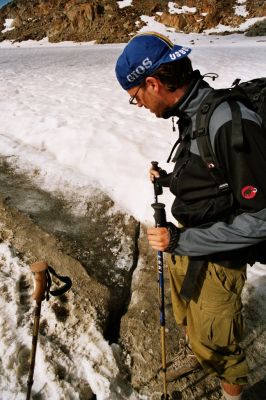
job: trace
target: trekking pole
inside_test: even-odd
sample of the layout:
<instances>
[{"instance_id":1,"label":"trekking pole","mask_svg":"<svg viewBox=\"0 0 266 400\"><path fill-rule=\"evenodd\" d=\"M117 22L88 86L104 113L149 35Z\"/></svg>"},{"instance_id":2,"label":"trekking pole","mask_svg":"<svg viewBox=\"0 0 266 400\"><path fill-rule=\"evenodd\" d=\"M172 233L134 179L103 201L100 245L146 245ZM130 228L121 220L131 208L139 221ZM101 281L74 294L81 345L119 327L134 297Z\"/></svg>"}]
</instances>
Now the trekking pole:
<instances>
[{"instance_id":1,"label":"trekking pole","mask_svg":"<svg viewBox=\"0 0 266 400\"><path fill-rule=\"evenodd\" d=\"M163 252L158 250L157 255L158 277L159 306L160 312L160 322L161 344L162 362L163 380L163 384L164 392L161 397L161 400L170 400L169 396L167 393L166 367L166 356L165 333L165 313L164 290L164 282L163 259ZM155 227L164 227L167 225L166 221L165 204L161 203L158 203L158 195L162 194L162 188L159 184L155 178L154 185L154 190L155 202L151 206L153 207L154 211ZM152 162L152 166L154 170L159 171L158 162Z\"/></svg>"},{"instance_id":2,"label":"trekking pole","mask_svg":"<svg viewBox=\"0 0 266 400\"><path fill-rule=\"evenodd\" d=\"M36 306L34 312L34 320L32 342L32 347L31 351L29 371L27 383L27 393L26 400L30 400L32 386L33 384L33 378L34 374L37 345L39 329L39 325L41 313L41 307L43 299L49 300L49 295L55 296L59 296L63 294L69 290L72 286L72 282L70 278L66 276L61 276L56 273L52 267L48 266L47 262L43 261L39 261L32 264L30 268L34 274L35 282L35 289L32 297L36 302ZM52 282L50 274L54 276L62 282L64 282L63 286L55 290L50 290Z\"/></svg>"},{"instance_id":3,"label":"trekking pole","mask_svg":"<svg viewBox=\"0 0 266 400\"><path fill-rule=\"evenodd\" d=\"M46 272L48 269L48 263L40 261L42 262L37 262L31 265L30 269L34 273L35 283L35 289L33 295L32 293L32 298L36 301L36 305L34 313L34 321L32 343L32 348L31 352L29 372L27 384L27 395L26 400L30 400L32 386L33 384L33 379L35 364L39 326L41 311L41 305L43 300L45 299L47 287L47 277Z\"/></svg>"},{"instance_id":4,"label":"trekking pole","mask_svg":"<svg viewBox=\"0 0 266 400\"><path fill-rule=\"evenodd\" d=\"M158 276L159 298L160 320L161 341L162 361L163 381L164 389L164 393L161 398L161 400L168 400L169 396L167 393L166 367L166 357L165 334L165 313L164 290L164 282L163 259L163 254L162 250L157 252ZM161 203L153 203L152 206L155 212L154 214L155 224L156 227L165 227L166 223L165 204Z\"/></svg>"}]
</instances>

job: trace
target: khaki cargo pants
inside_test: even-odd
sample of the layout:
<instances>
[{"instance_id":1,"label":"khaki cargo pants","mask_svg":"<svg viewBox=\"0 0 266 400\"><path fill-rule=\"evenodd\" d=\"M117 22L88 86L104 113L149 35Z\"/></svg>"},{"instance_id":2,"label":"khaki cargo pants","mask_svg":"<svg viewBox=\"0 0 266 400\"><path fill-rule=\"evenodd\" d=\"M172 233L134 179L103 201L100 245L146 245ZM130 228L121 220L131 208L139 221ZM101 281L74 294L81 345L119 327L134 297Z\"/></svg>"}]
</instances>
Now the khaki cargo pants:
<instances>
[{"instance_id":1,"label":"khaki cargo pants","mask_svg":"<svg viewBox=\"0 0 266 400\"><path fill-rule=\"evenodd\" d=\"M246 267L236 270L225 268L217 264L209 263L207 267L203 269L198 280L196 290L192 300L188 303L183 300L179 295L182 284L188 265L188 258L185 256L174 256L168 255L168 264L170 279L172 303L174 315L177 323L186 326L186 329L192 349L205 371L209 374L215 375L228 382L234 384L243 384L247 383L248 368L243 350L239 347L239 343L242 337L243 329L241 294L246 278Z\"/></svg>"}]
</instances>

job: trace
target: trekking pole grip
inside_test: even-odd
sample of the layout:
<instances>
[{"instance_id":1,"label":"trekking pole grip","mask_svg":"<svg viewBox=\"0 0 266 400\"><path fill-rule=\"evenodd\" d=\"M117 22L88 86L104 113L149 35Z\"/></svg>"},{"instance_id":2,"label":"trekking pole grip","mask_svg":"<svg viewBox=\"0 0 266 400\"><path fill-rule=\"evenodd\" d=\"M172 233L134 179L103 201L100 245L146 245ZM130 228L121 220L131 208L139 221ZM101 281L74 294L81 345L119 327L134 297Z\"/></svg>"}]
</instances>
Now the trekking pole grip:
<instances>
[{"instance_id":1,"label":"trekking pole grip","mask_svg":"<svg viewBox=\"0 0 266 400\"><path fill-rule=\"evenodd\" d=\"M41 261L33 263L30 267L31 270L34 274L35 284L35 288L32 297L35 301L36 299L36 303L40 303L41 301L45 299L45 294L47 286L47 282L46 271L48 270L48 266L47 262Z\"/></svg>"},{"instance_id":2,"label":"trekking pole grip","mask_svg":"<svg viewBox=\"0 0 266 400\"><path fill-rule=\"evenodd\" d=\"M162 194L163 192L162 187L159 182L158 179L159 178L154 177L153 183L154 187L155 202L157 202L157 196ZM157 161L151 161L152 167L153 170L159 172L160 170L159 166Z\"/></svg>"},{"instance_id":3,"label":"trekking pole grip","mask_svg":"<svg viewBox=\"0 0 266 400\"><path fill-rule=\"evenodd\" d=\"M152 166L153 170L158 171L159 171L159 169L158 162L156 161L151 161Z\"/></svg>"},{"instance_id":4,"label":"trekking pole grip","mask_svg":"<svg viewBox=\"0 0 266 400\"><path fill-rule=\"evenodd\" d=\"M153 207L154 211L155 226L158 227L166 227L167 225L165 209L165 204L161 203L153 203L151 206Z\"/></svg>"}]
</instances>

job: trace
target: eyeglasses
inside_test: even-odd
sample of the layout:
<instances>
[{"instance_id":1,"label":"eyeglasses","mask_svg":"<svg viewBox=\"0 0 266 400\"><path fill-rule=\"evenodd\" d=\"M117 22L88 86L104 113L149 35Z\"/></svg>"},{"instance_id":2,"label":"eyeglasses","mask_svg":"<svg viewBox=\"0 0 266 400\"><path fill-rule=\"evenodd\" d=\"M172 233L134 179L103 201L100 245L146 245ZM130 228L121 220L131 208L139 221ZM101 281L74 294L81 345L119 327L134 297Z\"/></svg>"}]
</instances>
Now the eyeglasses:
<instances>
[{"instance_id":1,"label":"eyeglasses","mask_svg":"<svg viewBox=\"0 0 266 400\"><path fill-rule=\"evenodd\" d=\"M142 82L134 95L130 97L129 102L129 104L133 105L137 105L138 103L138 102L137 98L136 98L140 89L144 86L145 82L145 80L143 81Z\"/></svg>"}]
</instances>

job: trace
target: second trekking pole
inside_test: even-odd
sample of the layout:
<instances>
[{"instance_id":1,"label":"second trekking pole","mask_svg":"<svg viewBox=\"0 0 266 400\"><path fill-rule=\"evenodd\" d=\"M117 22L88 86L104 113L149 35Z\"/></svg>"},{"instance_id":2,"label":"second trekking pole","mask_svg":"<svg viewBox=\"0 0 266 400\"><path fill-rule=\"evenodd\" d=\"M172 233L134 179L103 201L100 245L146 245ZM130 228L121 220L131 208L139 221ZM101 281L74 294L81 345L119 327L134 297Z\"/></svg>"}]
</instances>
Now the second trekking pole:
<instances>
[{"instance_id":1,"label":"second trekking pole","mask_svg":"<svg viewBox=\"0 0 266 400\"><path fill-rule=\"evenodd\" d=\"M158 250L157 254L158 276L159 301L160 317L161 344L162 361L163 381L163 393L160 400L169 400L169 396L167 393L166 367L166 356L165 333L165 313L164 290L164 282L163 259L163 252ZM162 193L162 189L155 179L154 184L154 188L155 202L151 206L153 207L154 211L155 227L166 227L167 225L165 209L165 204L161 203L158 203L157 196ZM158 171L158 162L152 162L153 169Z\"/></svg>"},{"instance_id":2,"label":"second trekking pole","mask_svg":"<svg viewBox=\"0 0 266 400\"><path fill-rule=\"evenodd\" d=\"M35 276L35 290L32 296L32 298L36 301L36 305L34 315L34 322L32 342L32 348L30 362L29 374L27 384L27 393L26 400L30 400L31 395L31 391L33 383L33 378L35 366L35 362L37 346L39 327L40 318L41 312L41 306L42 302L45 298L46 293L47 289L47 276L46 272L48 269L48 263L40 261L42 262L37 262L31 265L31 270Z\"/></svg>"},{"instance_id":3,"label":"second trekking pole","mask_svg":"<svg viewBox=\"0 0 266 400\"><path fill-rule=\"evenodd\" d=\"M66 276L61 276L56 273L52 267L48 266L47 261L39 261L32 264L30 268L34 274L35 284L35 289L32 297L36 302L35 310L34 315L34 320L32 342L32 346L30 360L29 371L27 385L27 389L26 400L30 400L34 374L36 354L40 321L42 301L45 300L49 300L49 295L55 296L59 296L63 294L69 290L72 286L72 282L70 278ZM50 274L56 277L59 281L64 282L63 286L59 288L54 290L50 290L52 282Z\"/></svg>"}]
</instances>

